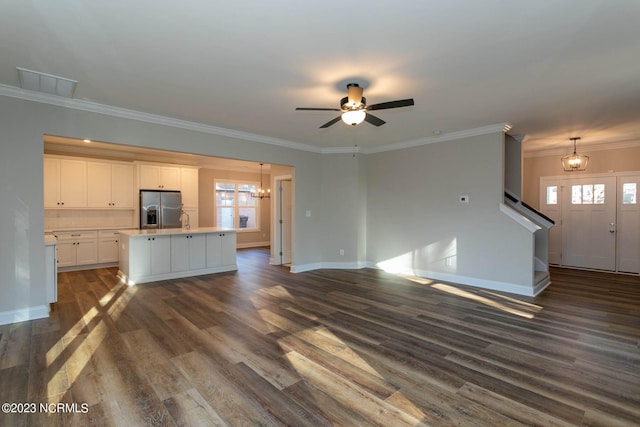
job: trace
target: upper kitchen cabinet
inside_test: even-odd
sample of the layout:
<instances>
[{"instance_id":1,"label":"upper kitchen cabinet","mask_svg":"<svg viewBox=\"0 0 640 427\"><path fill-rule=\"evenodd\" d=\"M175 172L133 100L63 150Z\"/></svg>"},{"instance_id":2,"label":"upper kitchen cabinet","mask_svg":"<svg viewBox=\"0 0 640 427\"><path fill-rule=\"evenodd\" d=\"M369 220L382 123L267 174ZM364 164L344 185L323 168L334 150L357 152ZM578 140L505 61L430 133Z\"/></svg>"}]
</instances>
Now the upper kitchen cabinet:
<instances>
[{"instance_id":1,"label":"upper kitchen cabinet","mask_svg":"<svg viewBox=\"0 0 640 427\"><path fill-rule=\"evenodd\" d=\"M198 177L198 168L191 168L181 167L181 184L180 188L182 195L182 202L185 207L198 207L198 197L199 188Z\"/></svg>"},{"instance_id":2,"label":"upper kitchen cabinet","mask_svg":"<svg viewBox=\"0 0 640 427\"><path fill-rule=\"evenodd\" d=\"M181 171L179 167L142 164L138 164L139 182L139 188L143 190L180 190Z\"/></svg>"},{"instance_id":3,"label":"upper kitchen cabinet","mask_svg":"<svg viewBox=\"0 0 640 427\"><path fill-rule=\"evenodd\" d=\"M87 162L81 160L63 159L59 158L45 157L43 166L44 182L44 208L82 208L87 207Z\"/></svg>"},{"instance_id":4,"label":"upper kitchen cabinet","mask_svg":"<svg viewBox=\"0 0 640 427\"><path fill-rule=\"evenodd\" d=\"M93 208L109 208L130 209L134 209L134 168L132 164L125 164L89 161L87 164L88 188L88 207Z\"/></svg>"}]
</instances>

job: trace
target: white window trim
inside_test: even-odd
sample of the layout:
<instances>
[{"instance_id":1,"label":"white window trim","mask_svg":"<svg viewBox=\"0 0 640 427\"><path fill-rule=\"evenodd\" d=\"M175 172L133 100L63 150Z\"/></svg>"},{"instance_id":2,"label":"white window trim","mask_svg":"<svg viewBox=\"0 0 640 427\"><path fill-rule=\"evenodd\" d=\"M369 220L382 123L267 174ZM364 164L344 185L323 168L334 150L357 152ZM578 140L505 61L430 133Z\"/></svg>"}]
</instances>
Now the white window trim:
<instances>
[{"instance_id":1,"label":"white window trim","mask_svg":"<svg viewBox=\"0 0 640 427\"><path fill-rule=\"evenodd\" d=\"M218 225L217 214L219 205L217 203L216 191L218 183L227 184L235 184L235 200L238 200L237 194L238 192L238 185L253 185L257 188L261 187L259 181L241 180L217 178L214 181L214 192L213 196L214 200L214 224ZM234 206L234 228L238 233L257 232L261 232L261 210L259 201L257 201L255 205L256 213L256 227L252 228L239 228L239 207L236 203ZM230 207L228 206L219 206L222 207Z\"/></svg>"}]
</instances>

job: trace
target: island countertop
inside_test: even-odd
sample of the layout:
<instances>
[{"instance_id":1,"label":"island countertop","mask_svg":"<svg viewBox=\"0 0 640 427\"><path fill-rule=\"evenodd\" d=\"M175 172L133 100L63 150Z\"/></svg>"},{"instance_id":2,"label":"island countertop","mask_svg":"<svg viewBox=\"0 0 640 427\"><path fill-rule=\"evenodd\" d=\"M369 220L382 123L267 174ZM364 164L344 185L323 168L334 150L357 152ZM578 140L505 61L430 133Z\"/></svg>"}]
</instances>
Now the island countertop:
<instances>
[{"instance_id":1,"label":"island countertop","mask_svg":"<svg viewBox=\"0 0 640 427\"><path fill-rule=\"evenodd\" d=\"M135 236L140 235L176 235L193 234L216 233L221 232L230 233L234 233L237 231L231 228L209 227L194 227L189 229L185 228L152 229L147 229L123 230L119 230L119 233L123 235Z\"/></svg>"}]
</instances>

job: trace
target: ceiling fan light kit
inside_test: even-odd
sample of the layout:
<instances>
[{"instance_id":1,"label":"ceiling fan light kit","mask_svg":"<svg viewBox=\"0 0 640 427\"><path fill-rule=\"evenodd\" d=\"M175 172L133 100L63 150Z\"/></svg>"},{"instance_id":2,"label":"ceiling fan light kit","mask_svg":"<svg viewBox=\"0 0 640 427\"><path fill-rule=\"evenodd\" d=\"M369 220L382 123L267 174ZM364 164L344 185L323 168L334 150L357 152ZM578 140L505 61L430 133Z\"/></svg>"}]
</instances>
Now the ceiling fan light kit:
<instances>
[{"instance_id":1,"label":"ceiling fan light kit","mask_svg":"<svg viewBox=\"0 0 640 427\"><path fill-rule=\"evenodd\" d=\"M582 171L586 170L589 160L589 156L584 155L576 153L576 141L582 139L579 137L568 138L573 142L573 153L563 156L561 160L562 166L564 171L567 172Z\"/></svg>"},{"instance_id":2,"label":"ceiling fan light kit","mask_svg":"<svg viewBox=\"0 0 640 427\"><path fill-rule=\"evenodd\" d=\"M396 108L414 105L414 99L408 99L392 101L366 106L366 97L363 97L363 88L356 83L349 83L347 86L348 96L341 99L339 109L335 108L312 108L302 107L296 108L296 110L311 111L338 111L342 114L319 127L326 128L336 123L342 119L343 122L349 125L355 126L365 121L376 126L380 126L387 122L367 112L370 110L379 110Z\"/></svg>"},{"instance_id":3,"label":"ceiling fan light kit","mask_svg":"<svg viewBox=\"0 0 640 427\"><path fill-rule=\"evenodd\" d=\"M353 110L342 113L341 118L344 123L355 126L361 123L365 120L366 116L366 112L363 110Z\"/></svg>"}]
</instances>

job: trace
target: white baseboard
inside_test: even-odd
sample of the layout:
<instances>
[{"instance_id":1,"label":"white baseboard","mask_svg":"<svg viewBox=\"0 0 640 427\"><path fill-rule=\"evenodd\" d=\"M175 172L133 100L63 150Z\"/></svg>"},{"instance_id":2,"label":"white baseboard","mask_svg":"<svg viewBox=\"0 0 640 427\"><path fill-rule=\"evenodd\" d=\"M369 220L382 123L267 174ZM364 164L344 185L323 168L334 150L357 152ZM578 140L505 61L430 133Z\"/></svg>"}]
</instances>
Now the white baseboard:
<instances>
[{"instance_id":1,"label":"white baseboard","mask_svg":"<svg viewBox=\"0 0 640 427\"><path fill-rule=\"evenodd\" d=\"M529 286L477 278L473 277L430 271L420 270L415 270L407 273L420 277L446 282L472 286L479 288L511 293L526 296L537 296L550 282L538 287ZM320 269L354 269L369 268L380 269L375 263L368 261L367 262L345 263L337 263L333 262L323 263L315 263L300 265L292 265L291 272L296 273Z\"/></svg>"},{"instance_id":2,"label":"white baseboard","mask_svg":"<svg viewBox=\"0 0 640 427\"><path fill-rule=\"evenodd\" d=\"M416 270L414 274L417 276L441 281L460 284L467 285L479 288L511 293L526 296L535 296L535 289L531 286L521 285L512 283L483 279L473 277L444 273L434 272L430 271Z\"/></svg>"},{"instance_id":3,"label":"white baseboard","mask_svg":"<svg viewBox=\"0 0 640 427\"><path fill-rule=\"evenodd\" d=\"M45 318L49 316L49 304L15 310L0 312L0 325L20 322L38 319Z\"/></svg>"},{"instance_id":4,"label":"white baseboard","mask_svg":"<svg viewBox=\"0 0 640 427\"><path fill-rule=\"evenodd\" d=\"M271 242L268 241L264 242L258 242L244 243L240 243L236 244L237 249L247 248L266 247L270 247L270 243Z\"/></svg>"},{"instance_id":5,"label":"white baseboard","mask_svg":"<svg viewBox=\"0 0 640 427\"><path fill-rule=\"evenodd\" d=\"M324 268L323 267L323 263L312 263L314 264L293 265L292 263L290 270L293 273L298 273L315 270Z\"/></svg>"},{"instance_id":6,"label":"white baseboard","mask_svg":"<svg viewBox=\"0 0 640 427\"><path fill-rule=\"evenodd\" d=\"M320 269L359 269L368 267L369 263L365 262L352 262L348 263L332 262L324 262L320 263L316 263L299 265L291 265L291 272L296 273Z\"/></svg>"}]
</instances>

